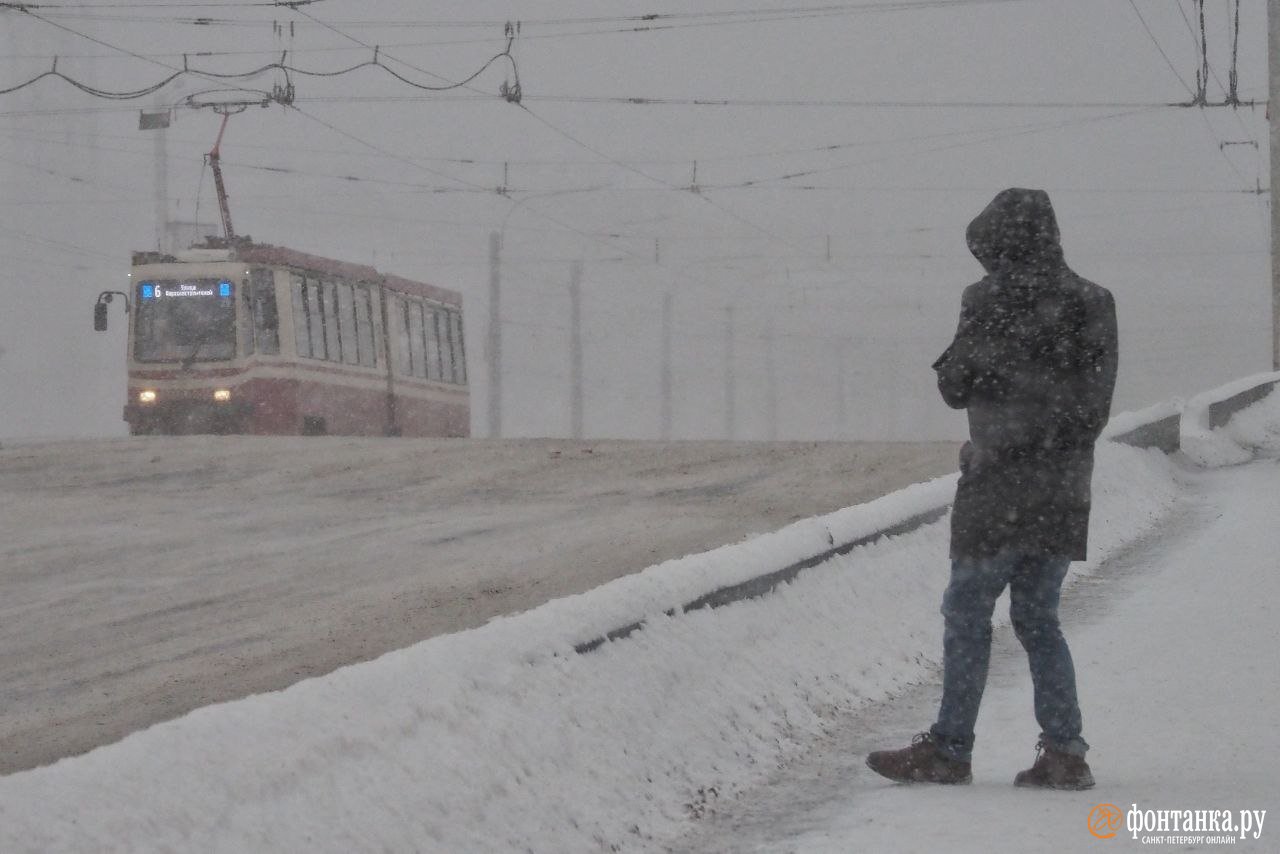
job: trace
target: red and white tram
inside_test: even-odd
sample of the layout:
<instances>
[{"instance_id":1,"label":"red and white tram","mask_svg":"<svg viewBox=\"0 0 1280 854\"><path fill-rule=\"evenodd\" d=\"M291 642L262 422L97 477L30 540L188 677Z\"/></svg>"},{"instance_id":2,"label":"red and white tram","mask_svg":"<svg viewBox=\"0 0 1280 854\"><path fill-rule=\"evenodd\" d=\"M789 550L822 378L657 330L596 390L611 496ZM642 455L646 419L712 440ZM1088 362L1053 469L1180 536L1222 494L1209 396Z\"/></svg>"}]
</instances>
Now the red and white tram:
<instances>
[{"instance_id":1,"label":"red and white tram","mask_svg":"<svg viewBox=\"0 0 1280 854\"><path fill-rule=\"evenodd\" d=\"M128 398L123 413L132 433L247 433L251 434L469 436L469 398L460 293L378 272L371 267L332 260L284 248L235 240L225 248L196 248L171 256L153 252L135 252L131 275L128 347Z\"/></svg>"}]
</instances>

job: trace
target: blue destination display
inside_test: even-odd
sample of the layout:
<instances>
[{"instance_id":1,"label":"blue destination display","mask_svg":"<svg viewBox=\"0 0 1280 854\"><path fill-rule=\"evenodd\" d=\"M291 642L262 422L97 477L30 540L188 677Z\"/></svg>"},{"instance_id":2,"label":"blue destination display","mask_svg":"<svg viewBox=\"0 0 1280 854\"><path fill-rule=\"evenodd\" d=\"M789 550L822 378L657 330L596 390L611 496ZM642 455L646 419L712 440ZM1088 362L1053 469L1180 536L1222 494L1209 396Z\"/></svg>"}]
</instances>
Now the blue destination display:
<instances>
[{"instance_id":1,"label":"blue destination display","mask_svg":"<svg viewBox=\"0 0 1280 854\"><path fill-rule=\"evenodd\" d=\"M205 279L191 282L143 282L139 284L139 297L143 300L156 300L174 298L213 297L226 299L234 297L234 285L230 281Z\"/></svg>"}]
</instances>

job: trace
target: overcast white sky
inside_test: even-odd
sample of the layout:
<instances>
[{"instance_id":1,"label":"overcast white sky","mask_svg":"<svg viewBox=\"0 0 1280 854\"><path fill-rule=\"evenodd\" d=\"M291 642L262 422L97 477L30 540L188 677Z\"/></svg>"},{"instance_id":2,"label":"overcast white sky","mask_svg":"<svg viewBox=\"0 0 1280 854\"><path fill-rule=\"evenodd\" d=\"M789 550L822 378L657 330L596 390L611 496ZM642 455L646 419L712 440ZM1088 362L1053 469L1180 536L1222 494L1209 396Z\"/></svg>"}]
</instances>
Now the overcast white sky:
<instances>
[{"instance_id":1,"label":"overcast white sky","mask_svg":"<svg viewBox=\"0 0 1280 854\"><path fill-rule=\"evenodd\" d=\"M569 428L567 290L571 262L583 260L588 435L657 436L662 293L675 294L675 435L716 436L723 432L725 307L735 307L738 439L769 436L769 353L773 354L781 438L929 438L958 436L964 424L937 401L928 365L950 338L961 288L981 274L964 247L964 226L997 190L1010 185L1046 187L1057 206L1069 264L1116 292L1123 336L1118 408L1132 408L1270 367L1269 205L1267 136L1264 108L1194 110L1160 105L1189 100L1198 61L1191 0L1029 0L861 2L437 2L318 0L300 11L232 4L53 0L33 15L0 10L0 90L51 68L112 91L146 87L182 65L225 74L255 68L288 52L288 63L315 71L340 69L378 55L398 74L430 86L466 77L504 48L501 21L524 21L512 51L526 98L518 107L496 96L510 65L499 61L457 93L425 93L373 68L340 77L295 76L296 108L252 109L232 119L222 153L238 233L460 289L466 302L475 432L484 435L488 233L504 228L505 425L510 434L563 436ZM53 78L0 98L1 207L0 436L121 434L125 383L122 315L105 335L90 331L93 297L125 282L131 250L156 246L156 133L137 130L139 108L230 84L190 77L140 101L102 101ZM216 223L212 183L201 162L218 129L215 114L180 108L167 135L167 216ZM1266 100L1265 2L1242 0L1238 78L1242 100ZM1211 100L1221 100L1231 58L1229 0L1207 0ZM625 103L629 98L730 100L730 105ZM619 17L669 13L646 32ZM508 161L508 198L495 194ZM234 85L270 88L272 75Z\"/></svg>"}]
</instances>

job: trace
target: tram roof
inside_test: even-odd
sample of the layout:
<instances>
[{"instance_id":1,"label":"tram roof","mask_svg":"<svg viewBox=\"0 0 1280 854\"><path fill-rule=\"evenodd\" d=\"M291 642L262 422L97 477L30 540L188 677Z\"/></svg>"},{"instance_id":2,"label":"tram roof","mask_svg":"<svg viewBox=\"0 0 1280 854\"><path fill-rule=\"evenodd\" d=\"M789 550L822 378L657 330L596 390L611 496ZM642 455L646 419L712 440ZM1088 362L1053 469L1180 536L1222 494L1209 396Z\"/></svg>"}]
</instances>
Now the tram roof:
<instances>
[{"instance_id":1,"label":"tram roof","mask_svg":"<svg viewBox=\"0 0 1280 854\"><path fill-rule=\"evenodd\" d=\"M186 253L171 255L154 252L135 252L132 259L135 265L154 263L180 263L196 260L205 262L221 260L212 256L220 251L226 253L224 260L278 266L285 266L355 281L380 283L394 291L420 296L439 302L460 307L463 301L459 292L392 274L381 273L373 267L324 257L276 245L237 241L234 246L214 247L193 247L192 252L201 253L199 259L183 257Z\"/></svg>"}]
</instances>

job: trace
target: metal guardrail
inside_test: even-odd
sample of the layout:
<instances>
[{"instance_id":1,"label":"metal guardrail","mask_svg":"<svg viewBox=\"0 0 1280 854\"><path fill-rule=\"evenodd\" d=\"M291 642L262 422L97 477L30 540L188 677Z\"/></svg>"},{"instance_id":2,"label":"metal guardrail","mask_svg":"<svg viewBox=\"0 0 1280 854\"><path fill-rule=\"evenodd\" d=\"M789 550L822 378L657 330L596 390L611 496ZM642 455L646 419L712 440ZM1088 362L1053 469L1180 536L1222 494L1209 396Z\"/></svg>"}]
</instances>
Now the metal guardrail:
<instances>
[{"instance_id":1,"label":"metal guardrail","mask_svg":"<svg viewBox=\"0 0 1280 854\"><path fill-rule=\"evenodd\" d=\"M716 608L765 595L795 578L800 572L884 538L906 534L942 518L951 506L951 501L909 518L796 562L784 568L766 573L749 580L714 590L678 608L667 609L664 613L669 617L707 608ZM1155 448L1169 454L1179 451L1181 413L1163 416L1108 440L1140 448ZM1209 405L1209 420L1212 427L1224 426L1235 413L1264 398L1280 381L1271 380ZM645 620L639 620L608 632L604 635L575 645L574 650L580 654L592 652L607 642L625 638L645 627Z\"/></svg>"},{"instance_id":2,"label":"metal guardrail","mask_svg":"<svg viewBox=\"0 0 1280 854\"><path fill-rule=\"evenodd\" d=\"M846 554L860 546L867 545L883 538L905 534L941 518L951 506L947 504L928 510L888 527L876 531L796 562L786 567L739 583L714 590L676 609L669 609L663 613L669 616L709 608L717 608L733 603L763 596L796 577L801 571L818 565L836 556ZM643 628L645 622L641 620L611 631L600 637L575 645L574 650L580 654L593 651L608 641L622 639Z\"/></svg>"},{"instance_id":3,"label":"metal guardrail","mask_svg":"<svg viewBox=\"0 0 1280 854\"><path fill-rule=\"evenodd\" d=\"M1180 434L1181 414L1175 413L1158 420L1141 425L1134 429L1119 435L1111 437L1110 441L1142 448L1156 448L1167 454L1171 454L1180 450Z\"/></svg>"},{"instance_id":4,"label":"metal guardrail","mask_svg":"<svg viewBox=\"0 0 1280 854\"><path fill-rule=\"evenodd\" d=\"M1216 428L1226 425L1232 416L1243 409L1265 398L1280 382L1276 380L1271 380L1260 384L1223 400L1210 404L1208 408L1210 428Z\"/></svg>"}]
</instances>

